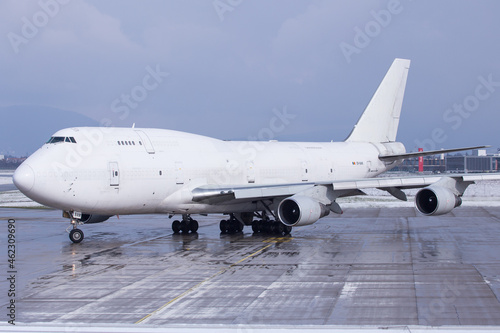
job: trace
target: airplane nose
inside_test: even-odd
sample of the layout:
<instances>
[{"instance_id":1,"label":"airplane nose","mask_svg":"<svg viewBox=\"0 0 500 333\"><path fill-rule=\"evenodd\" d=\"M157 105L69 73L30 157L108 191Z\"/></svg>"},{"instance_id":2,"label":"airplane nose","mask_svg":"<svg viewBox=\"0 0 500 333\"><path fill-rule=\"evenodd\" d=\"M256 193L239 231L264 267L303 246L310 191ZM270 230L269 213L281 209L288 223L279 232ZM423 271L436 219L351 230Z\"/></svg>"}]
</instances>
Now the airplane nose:
<instances>
[{"instance_id":1,"label":"airplane nose","mask_svg":"<svg viewBox=\"0 0 500 333\"><path fill-rule=\"evenodd\" d=\"M35 175L33 169L29 165L22 163L16 170L13 176L13 181L15 185L21 192L26 193L30 192L34 185L35 181Z\"/></svg>"}]
</instances>

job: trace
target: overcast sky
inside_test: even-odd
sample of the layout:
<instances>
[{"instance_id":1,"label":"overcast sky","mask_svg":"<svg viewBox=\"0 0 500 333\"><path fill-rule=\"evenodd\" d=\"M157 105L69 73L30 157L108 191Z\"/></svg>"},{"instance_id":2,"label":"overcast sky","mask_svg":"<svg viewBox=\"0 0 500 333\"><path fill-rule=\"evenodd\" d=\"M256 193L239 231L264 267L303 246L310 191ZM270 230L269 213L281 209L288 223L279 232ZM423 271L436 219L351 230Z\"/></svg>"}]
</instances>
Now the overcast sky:
<instances>
[{"instance_id":1,"label":"overcast sky","mask_svg":"<svg viewBox=\"0 0 500 333\"><path fill-rule=\"evenodd\" d=\"M341 141L347 136L394 59L407 58L412 60L406 91L398 137L410 151L419 146L429 149L484 144L500 147L499 125L500 115L500 1L377 0L369 1L230 0L126 1L41 0L37 1L1 0L0 8L0 108L16 106L40 107L41 113L48 107L79 114L116 126L157 127L192 132L224 139L269 139L271 123L278 113L290 115L285 125L271 133L275 139L305 141ZM22 134L23 126L10 112L3 112L2 127L16 126ZM39 125L43 129L54 121L49 112ZM26 132L26 142L35 140Z\"/></svg>"}]
</instances>

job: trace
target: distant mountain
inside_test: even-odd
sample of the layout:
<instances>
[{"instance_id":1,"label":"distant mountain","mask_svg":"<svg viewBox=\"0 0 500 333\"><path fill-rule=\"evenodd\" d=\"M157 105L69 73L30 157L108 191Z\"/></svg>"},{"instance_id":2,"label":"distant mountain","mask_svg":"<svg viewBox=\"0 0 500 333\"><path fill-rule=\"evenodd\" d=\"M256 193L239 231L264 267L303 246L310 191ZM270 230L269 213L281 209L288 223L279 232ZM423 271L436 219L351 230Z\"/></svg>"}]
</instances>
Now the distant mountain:
<instances>
[{"instance_id":1,"label":"distant mountain","mask_svg":"<svg viewBox=\"0 0 500 333\"><path fill-rule=\"evenodd\" d=\"M61 129L70 127L91 126L98 126L98 122L90 118L74 112L43 106L22 106L0 107L0 154L16 156L26 156L34 152L44 143L49 139L52 134Z\"/></svg>"}]
</instances>

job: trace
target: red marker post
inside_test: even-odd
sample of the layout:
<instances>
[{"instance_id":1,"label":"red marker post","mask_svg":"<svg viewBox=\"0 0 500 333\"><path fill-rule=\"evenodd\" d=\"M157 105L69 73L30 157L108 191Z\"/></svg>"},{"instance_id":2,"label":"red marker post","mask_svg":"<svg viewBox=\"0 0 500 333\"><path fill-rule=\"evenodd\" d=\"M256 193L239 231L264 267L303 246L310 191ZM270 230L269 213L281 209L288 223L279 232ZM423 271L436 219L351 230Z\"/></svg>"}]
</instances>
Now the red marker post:
<instances>
[{"instance_id":1,"label":"red marker post","mask_svg":"<svg viewBox=\"0 0 500 333\"><path fill-rule=\"evenodd\" d=\"M419 159L419 171L421 174L424 170L424 161L423 156L420 156ZM419 153L420 152L423 152L423 148L418 148Z\"/></svg>"}]
</instances>

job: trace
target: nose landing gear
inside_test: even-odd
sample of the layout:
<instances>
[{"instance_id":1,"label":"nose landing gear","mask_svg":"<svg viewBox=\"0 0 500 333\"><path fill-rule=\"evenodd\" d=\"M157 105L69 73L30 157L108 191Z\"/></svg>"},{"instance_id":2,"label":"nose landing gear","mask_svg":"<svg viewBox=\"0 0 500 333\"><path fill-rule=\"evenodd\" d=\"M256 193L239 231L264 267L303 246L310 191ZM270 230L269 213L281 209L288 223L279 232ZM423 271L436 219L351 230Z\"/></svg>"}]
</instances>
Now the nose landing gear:
<instances>
[{"instance_id":1,"label":"nose landing gear","mask_svg":"<svg viewBox=\"0 0 500 333\"><path fill-rule=\"evenodd\" d=\"M78 213L64 212L63 213L63 217L70 218L71 220L71 225L65 230L67 231L71 228L72 228L69 232L69 236L70 240L74 243L80 243L84 238L84 234L82 230L78 229L78 225L83 224L81 220L74 216L74 215L78 215Z\"/></svg>"}]
</instances>

